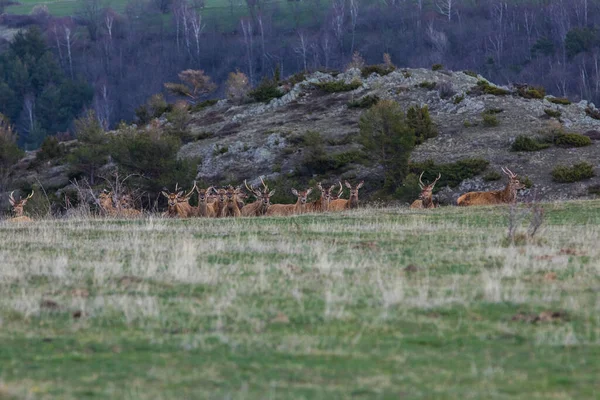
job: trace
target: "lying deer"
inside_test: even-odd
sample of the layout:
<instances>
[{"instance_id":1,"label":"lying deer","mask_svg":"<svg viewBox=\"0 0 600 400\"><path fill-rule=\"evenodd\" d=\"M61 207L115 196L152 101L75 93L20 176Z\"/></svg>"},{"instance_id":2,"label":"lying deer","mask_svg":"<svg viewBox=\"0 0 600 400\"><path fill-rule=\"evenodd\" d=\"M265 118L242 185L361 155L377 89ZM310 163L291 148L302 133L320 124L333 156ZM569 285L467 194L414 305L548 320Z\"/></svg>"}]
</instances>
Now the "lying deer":
<instances>
[{"instance_id":1,"label":"lying deer","mask_svg":"<svg viewBox=\"0 0 600 400\"><path fill-rule=\"evenodd\" d=\"M225 194L226 200L225 204L221 212L221 217L237 217L241 216L240 203L239 196L240 192L240 188L235 188L230 185L227 189Z\"/></svg>"},{"instance_id":2,"label":"lying deer","mask_svg":"<svg viewBox=\"0 0 600 400\"><path fill-rule=\"evenodd\" d=\"M133 199L130 194L126 194L121 197L118 201L117 205L118 215L125 217L138 217L142 215L142 211L138 210L134 208L134 203Z\"/></svg>"},{"instance_id":3,"label":"lying deer","mask_svg":"<svg viewBox=\"0 0 600 400\"><path fill-rule=\"evenodd\" d=\"M178 184L176 184L175 191L176 192L168 193L164 190L161 192L163 196L167 198L168 202L168 207L167 211L162 216L170 217L189 218L197 215L197 210L189 204L189 200L191 196L196 189L196 184L194 181L194 187L188 193L184 195L184 191L178 191Z\"/></svg>"},{"instance_id":4,"label":"lying deer","mask_svg":"<svg viewBox=\"0 0 600 400\"><path fill-rule=\"evenodd\" d=\"M457 205L460 206L485 205L500 204L507 203L512 204L516 203L517 195L517 191L526 187L519 180L516 174L515 174L507 168L502 167L502 171L510 178L504 190L500 190L485 192L469 192L462 195L457 199Z\"/></svg>"},{"instance_id":5,"label":"lying deer","mask_svg":"<svg viewBox=\"0 0 600 400\"><path fill-rule=\"evenodd\" d=\"M212 186L206 189L197 189L198 195L198 216L202 217L215 218L217 215L216 207L217 205L213 198L211 200L211 193L215 190Z\"/></svg>"},{"instance_id":6,"label":"lying deer","mask_svg":"<svg viewBox=\"0 0 600 400\"><path fill-rule=\"evenodd\" d=\"M110 216L116 216L118 212L117 208L114 205L113 193L108 191L105 189L98 197L98 202L101 209L104 214Z\"/></svg>"},{"instance_id":7,"label":"lying deer","mask_svg":"<svg viewBox=\"0 0 600 400\"><path fill-rule=\"evenodd\" d=\"M13 212L15 216L8 221L13 222L29 222L33 220L29 217L24 215L24 207L29 199L31 199L34 194L33 190L30 195L25 198L21 198L20 200L15 200L13 196L14 192L13 190L9 196L9 202L13 208Z\"/></svg>"},{"instance_id":8,"label":"lying deer","mask_svg":"<svg viewBox=\"0 0 600 400\"><path fill-rule=\"evenodd\" d=\"M335 189L336 185L332 185L329 189L324 189L321 184L322 183L317 183L317 187L321 193L320 198L308 204L306 208L308 212L324 212L328 211L331 198L331 192Z\"/></svg>"},{"instance_id":9,"label":"lying deer","mask_svg":"<svg viewBox=\"0 0 600 400\"><path fill-rule=\"evenodd\" d=\"M249 187L245 179L244 183L248 191L250 191L256 197L256 201L253 203L245 205L241 210L242 216L262 216L266 214L270 206L270 198L275 194L275 190L269 192L268 186L265 183L261 176L260 178L261 182L263 186L262 192L260 189L255 189L251 184Z\"/></svg>"},{"instance_id":10,"label":"lying deer","mask_svg":"<svg viewBox=\"0 0 600 400\"><path fill-rule=\"evenodd\" d=\"M297 196L297 202L294 204L274 204L269 207L267 211L266 215L271 216L285 216L295 214L301 214L306 212L306 207L307 199L311 192L312 192L312 188L300 192L293 188L291 190L294 195Z\"/></svg>"},{"instance_id":11,"label":"lying deer","mask_svg":"<svg viewBox=\"0 0 600 400\"><path fill-rule=\"evenodd\" d=\"M358 207L358 192L360 188L364 185L364 181L362 181L357 185L353 187L347 180L345 182L346 187L350 189L350 196L348 200L344 199L339 199L332 201L329 205L329 211L340 211L349 209L353 209ZM341 187L341 181L340 183L340 189Z\"/></svg>"},{"instance_id":12,"label":"lying deer","mask_svg":"<svg viewBox=\"0 0 600 400\"><path fill-rule=\"evenodd\" d=\"M436 183L441 177L441 172L432 184L426 185L422 182L422 177L424 172L422 172L419 178L419 185L422 191L418 199L411 204L410 208L415 209L423 209L436 208L436 206L433 202L432 197L432 192Z\"/></svg>"}]
</instances>

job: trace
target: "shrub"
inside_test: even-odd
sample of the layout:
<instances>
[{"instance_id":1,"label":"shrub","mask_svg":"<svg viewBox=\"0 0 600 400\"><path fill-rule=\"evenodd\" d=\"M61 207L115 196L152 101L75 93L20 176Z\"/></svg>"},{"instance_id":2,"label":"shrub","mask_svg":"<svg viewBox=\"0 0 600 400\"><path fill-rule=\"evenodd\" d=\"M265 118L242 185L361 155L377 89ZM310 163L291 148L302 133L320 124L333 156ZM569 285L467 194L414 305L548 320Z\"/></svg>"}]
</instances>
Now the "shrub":
<instances>
[{"instance_id":1,"label":"shrub","mask_svg":"<svg viewBox=\"0 0 600 400\"><path fill-rule=\"evenodd\" d=\"M432 159L424 162L410 164L410 172L414 173L418 175L424 171L423 179L431 181L435 179L440 172L442 176L436 187L440 188L445 186L456 187L465 179L469 179L483 172L490 163L484 159L472 158L468 158L453 163L436 165Z\"/></svg>"},{"instance_id":2,"label":"shrub","mask_svg":"<svg viewBox=\"0 0 600 400\"><path fill-rule=\"evenodd\" d=\"M522 97L528 99L543 99L545 96L545 88L541 87L522 86L517 88L517 94Z\"/></svg>"},{"instance_id":3,"label":"shrub","mask_svg":"<svg viewBox=\"0 0 600 400\"><path fill-rule=\"evenodd\" d=\"M56 159L64 155L64 151L58 140L55 136L47 136L44 141L43 141L39 151L36 155L36 159L42 161Z\"/></svg>"},{"instance_id":4,"label":"shrub","mask_svg":"<svg viewBox=\"0 0 600 400\"><path fill-rule=\"evenodd\" d=\"M378 103L381 99L376 95L368 95L359 99L349 102L348 105L349 108L369 108L374 105Z\"/></svg>"},{"instance_id":5,"label":"shrub","mask_svg":"<svg viewBox=\"0 0 600 400\"><path fill-rule=\"evenodd\" d=\"M441 99L448 99L455 95L456 92L454 91L452 83L449 81L444 81L437 85L439 95Z\"/></svg>"},{"instance_id":6,"label":"shrub","mask_svg":"<svg viewBox=\"0 0 600 400\"><path fill-rule=\"evenodd\" d=\"M511 149L513 151L524 151L529 152L542 150L547 148L551 145L547 143L542 143L535 139L524 135L519 135L512 144Z\"/></svg>"},{"instance_id":7,"label":"shrub","mask_svg":"<svg viewBox=\"0 0 600 400\"><path fill-rule=\"evenodd\" d=\"M218 103L219 100L215 99L209 99L211 100L206 100L189 106L189 111L192 112L198 112L206 108L214 105Z\"/></svg>"},{"instance_id":8,"label":"shrub","mask_svg":"<svg viewBox=\"0 0 600 400\"><path fill-rule=\"evenodd\" d=\"M466 75L476 78L478 77L478 74L474 71L469 70L465 70L462 72Z\"/></svg>"},{"instance_id":9,"label":"shrub","mask_svg":"<svg viewBox=\"0 0 600 400\"><path fill-rule=\"evenodd\" d=\"M407 70L403 70L402 73L404 78L408 79L408 78L412 77L412 73L411 72Z\"/></svg>"},{"instance_id":10,"label":"shrub","mask_svg":"<svg viewBox=\"0 0 600 400\"><path fill-rule=\"evenodd\" d=\"M560 183L570 183L592 178L594 175L594 169L593 165L587 162L582 162L569 166L558 166L553 169L552 174L553 180Z\"/></svg>"},{"instance_id":11,"label":"shrub","mask_svg":"<svg viewBox=\"0 0 600 400\"><path fill-rule=\"evenodd\" d=\"M444 68L442 64L437 63L432 65L432 71L438 71L443 69Z\"/></svg>"},{"instance_id":12,"label":"shrub","mask_svg":"<svg viewBox=\"0 0 600 400\"><path fill-rule=\"evenodd\" d=\"M430 90L434 90L435 89L437 85L436 82L424 81L417 85L418 87L423 88Z\"/></svg>"},{"instance_id":13,"label":"shrub","mask_svg":"<svg viewBox=\"0 0 600 400\"><path fill-rule=\"evenodd\" d=\"M227 153L229 149L228 146L222 146L217 144L214 149L213 152L213 156L218 156Z\"/></svg>"},{"instance_id":14,"label":"shrub","mask_svg":"<svg viewBox=\"0 0 600 400\"><path fill-rule=\"evenodd\" d=\"M246 98L251 88L249 80L247 76L243 73L238 70L238 71L230 73L226 84L226 92L227 98L236 103L242 103Z\"/></svg>"},{"instance_id":15,"label":"shrub","mask_svg":"<svg viewBox=\"0 0 600 400\"><path fill-rule=\"evenodd\" d=\"M464 94L460 94L460 95L454 97L453 102L453 104L457 105L461 103L464 100L465 96Z\"/></svg>"},{"instance_id":16,"label":"shrub","mask_svg":"<svg viewBox=\"0 0 600 400\"><path fill-rule=\"evenodd\" d=\"M362 86L362 83L356 80L351 82L347 84L342 80L327 82L314 83L313 85L320 90L329 93L342 92L346 92L354 90Z\"/></svg>"},{"instance_id":17,"label":"shrub","mask_svg":"<svg viewBox=\"0 0 600 400\"><path fill-rule=\"evenodd\" d=\"M526 189L530 189L533 185L533 183L529 177L527 176L520 176L519 179L520 183L521 183L524 185Z\"/></svg>"},{"instance_id":18,"label":"shrub","mask_svg":"<svg viewBox=\"0 0 600 400\"><path fill-rule=\"evenodd\" d=\"M497 181L502 179L502 175L496 171L491 171L484 175L483 177L484 181Z\"/></svg>"},{"instance_id":19,"label":"shrub","mask_svg":"<svg viewBox=\"0 0 600 400\"><path fill-rule=\"evenodd\" d=\"M282 97L285 94L279 90L277 83L273 80L265 78L261 82L257 87L248 93L250 97L254 99L255 101L267 103L273 99Z\"/></svg>"},{"instance_id":20,"label":"shrub","mask_svg":"<svg viewBox=\"0 0 600 400\"><path fill-rule=\"evenodd\" d=\"M392 65L371 65L367 66L364 66L361 70L361 75L364 79L368 77L374 73L383 76L387 75L394 71L395 71L396 68Z\"/></svg>"},{"instance_id":21,"label":"shrub","mask_svg":"<svg viewBox=\"0 0 600 400\"><path fill-rule=\"evenodd\" d=\"M544 109L544 113L549 117L554 118L560 118L562 114L559 110L548 109Z\"/></svg>"},{"instance_id":22,"label":"shrub","mask_svg":"<svg viewBox=\"0 0 600 400\"><path fill-rule=\"evenodd\" d=\"M307 170L306 175L322 174L332 169L335 169L334 163L325 151L324 141L320 133L315 131L307 131L302 138L302 142L304 146L304 150L303 167Z\"/></svg>"},{"instance_id":23,"label":"shrub","mask_svg":"<svg viewBox=\"0 0 600 400\"><path fill-rule=\"evenodd\" d=\"M479 80L476 86L470 89L468 93L472 95L490 94L491 95L500 96L509 95L510 91L500 88L496 86L492 86L488 81L484 80Z\"/></svg>"},{"instance_id":24,"label":"shrub","mask_svg":"<svg viewBox=\"0 0 600 400\"><path fill-rule=\"evenodd\" d=\"M211 77L205 74L203 70L195 70L190 69L182 71L178 75L179 79L184 83L165 83L164 86L168 91L177 96L181 96L185 98L190 98L196 100L203 97L216 90L217 85L213 83Z\"/></svg>"},{"instance_id":25,"label":"shrub","mask_svg":"<svg viewBox=\"0 0 600 400\"><path fill-rule=\"evenodd\" d=\"M347 64L346 70L355 68L357 69L361 69L365 66L365 62L363 58L358 51L355 51L352 56L351 61L348 65Z\"/></svg>"},{"instance_id":26,"label":"shrub","mask_svg":"<svg viewBox=\"0 0 600 400\"><path fill-rule=\"evenodd\" d=\"M333 163L336 170L352 163L362 163L365 156L363 152L356 150L351 150L346 152L336 154L332 156Z\"/></svg>"},{"instance_id":27,"label":"shrub","mask_svg":"<svg viewBox=\"0 0 600 400\"><path fill-rule=\"evenodd\" d=\"M575 133L568 133L564 134L559 134L555 139L555 144L559 146L568 147L583 147L588 146L592 144L592 140L587 136Z\"/></svg>"},{"instance_id":28,"label":"shrub","mask_svg":"<svg viewBox=\"0 0 600 400\"><path fill-rule=\"evenodd\" d=\"M306 78L306 72L302 71L301 71L289 77L286 81L286 83L290 84L292 86L304 81Z\"/></svg>"},{"instance_id":29,"label":"shrub","mask_svg":"<svg viewBox=\"0 0 600 400\"><path fill-rule=\"evenodd\" d=\"M594 119L600 120L600 111L592 108L588 106L585 111L587 115Z\"/></svg>"},{"instance_id":30,"label":"shrub","mask_svg":"<svg viewBox=\"0 0 600 400\"><path fill-rule=\"evenodd\" d=\"M571 101L569 99L565 98L549 98L548 100L552 103L562 105L570 105L571 103Z\"/></svg>"},{"instance_id":31,"label":"shrub","mask_svg":"<svg viewBox=\"0 0 600 400\"><path fill-rule=\"evenodd\" d=\"M384 177L384 185L383 189L389 193L393 193L402 183L408 172L408 162L416 141L414 129L409 124L401 108L396 102L389 100L382 100L362 115L359 122L360 140L365 149L367 155L383 167Z\"/></svg>"},{"instance_id":32,"label":"shrub","mask_svg":"<svg viewBox=\"0 0 600 400\"><path fill-rule=\"evenodd\" d=\"M483 113L483 125L486 127L494 127L499 125L499 122L496 116L492 114Z\"/></svg>"},{"instance_id":33,"label":"shrub","mask_svg":"<svg viewBox=\"0 0 600 400\"><path fill-rule=\"evenodd\" d=\"M588 194L596 196L599 196L600 194L600 185L593 185L588 187Z\"/></svg>"},{"instance_id":34,"label":"shrub","mask_svg":"<svg viewBox=\"0 0 600 400\"><path fill-rule=\"evenodd\" d=\"M164 97L162 93L152 95L144 104L140 105L135 111L136 116L138 119L138 123L143 124L147 124L153 119L161 117L163 114L172 110L172 105L168 104Z\"/></svg>"},{"instance_id":35,"label":"shrub","mask_svg":"<svg viewBox=\"0 0 600 400\"><path fill-rule=\"evenodd\" d=\"M83 174L88 177L91 185L96 183L96 175L99 168L106 163L109 154L107 146L107 142L108 138L97 119L94 112L90 110L86 114L75 121L75 133L79 143L79 146L69 154L68 159L72 169L71 173L76 175Z\"/></svg>"},{"instance_id":36,"label":"shrub","mask_svg":"<svg viewBox=\"0 0 600 400\"><path fill-rule=\"evenodd\" d=\"M504 109L498 108L491 108L484 110L483 114L492 115L498 114L504 112Z\"/></svg>"},{"instance_id":37,"label":"shrub","mask_svg":"<svg viewBox=\"0 0 600 400\"><path fill-rule=\"evenodd\" d=\"M5 115L0 114L0 186L4 184L4 180L7 178L13 166L25 153L16 145L17 136Z\"/></svg>"},{"instance_id":38,"label":"shrub","mask_svg":"<svg viewBox=\"0 0 600 400\"><path fill-rule=\"evenodd\" d=\"M431 120L427 104L422 107L413 106L408 109L406 116L406 120L409 126L414 130L415 136L415 144L422 144L425 140L438 136L438 131Z\"/></svg>"}]
</instances>

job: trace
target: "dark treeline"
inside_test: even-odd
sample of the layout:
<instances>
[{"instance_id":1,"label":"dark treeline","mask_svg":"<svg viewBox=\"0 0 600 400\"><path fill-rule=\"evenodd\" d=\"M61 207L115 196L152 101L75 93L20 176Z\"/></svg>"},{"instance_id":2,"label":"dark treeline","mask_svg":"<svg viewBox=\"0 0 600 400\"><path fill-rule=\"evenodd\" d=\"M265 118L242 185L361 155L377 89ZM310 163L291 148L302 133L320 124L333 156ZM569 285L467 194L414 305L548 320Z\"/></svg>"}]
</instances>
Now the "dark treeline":
<instances>
[{"instance_id":1,"label":"dark treeline","mask_svg":"<svg viewBox=\"0 0 600 400\"><path fill-rule=\"evenodd\" d=\"M45 135L70 130L74 115L91 106L104 127L108 128L123 120L135 119L135 109L153 94L164 91L164 82L177 81L177 74L184 69L203 69L220 86L214 96L223 97L225 81L229 73L238 69L246 74L255 86L264 76L272 76L278 66L283 77L303 70L342 69L350 62L353 52L359 52L367 63L380 63L385 52L397 66L426 67L438 62L450 69L476 71L498 83L518 82L544 86L548 92L557 96L596 101L600 98L600 33L596 28L600 21L600 2L595 0L323 0L284 1L230 0L227 7L215 9L205 8L202 0L130 0L122 14L117 14L98 0L79 0L76 16L54 19L39 9L28 17L4 16L4 24L16 26L34 23L41 31L50 54L40 50L35 56L37 61L18 61L30 65L44 59L54 76L12 97L5 87L0 85L0 111L11 118L21 137L21 144L36 147ZM15 74L4 72L2 84L16 93ZM17 63L13 42L4 53L3 64ZM61 108L60 118L50 117L52 106ZM71 98L71 104L63 105L63 96Z\"/></svg>"}]
</instances>

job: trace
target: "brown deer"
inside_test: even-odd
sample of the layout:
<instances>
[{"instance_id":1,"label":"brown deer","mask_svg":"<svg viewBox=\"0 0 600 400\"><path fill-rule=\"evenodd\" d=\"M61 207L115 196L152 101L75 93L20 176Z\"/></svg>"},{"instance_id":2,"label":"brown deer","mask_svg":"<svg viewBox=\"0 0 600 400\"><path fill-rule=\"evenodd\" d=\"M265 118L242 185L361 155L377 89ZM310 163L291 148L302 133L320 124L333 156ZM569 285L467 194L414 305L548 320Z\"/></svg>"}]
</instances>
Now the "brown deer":
<instances>
[{"instance_id":1,"label":"brown deer","mask_svg":"<svg viewBox=\"0 0 600 400\"><path fill-rule=\"evenodd\" d=\"M112 190L110 192L105 189L98 197L98 202L101 209L104 214L110 216L117 216L118 212L117 208L114 206Z\"/></svg>"},{"instance_id":2,"label":"brown deer","mask_svg":"<svg viewBox=\"0 0 600 400\"><path fill-rule=\"evenodd\" d=\"M332 185L329 189L324 189L321 184L321 183L317 183L317 187L321 193L320 198L306 205L307 212L324 212L328 211L331 199L332 193L336 186L337 185Z\"/></svg>"},{"instance_id":3,"label":"brown deer","mask_svg":"<svg viewBox=\"0 0 600 400\"><path fill-rule=\"evenodd\" d=\"M13 212L15 216L8 221L15 222L29 222L33 220L29 217L24 215L24 207L28 201L35 194L33 190L30 195L25 198L21 198L20 200L15 200L13 195L15 191L12 191L9 196L9 202L13 208Z\"/></svg>"},{"instance_id":4,"label":"brown deer","mask_svg":"<svg viewBox=\"0 0 600 400\"><path fill-rule=\"evenodd\" d=\"M345 181L346 187L350 189L350 196L348 200L344 199L339 199L332 201L329 205L329 211L341 211L349 209L353 209L358 207L358 192L360 188L364 185L364 181L362 181L354 187L347 181ZM340 185L341 188L341 182Z\"/></svg>"},{"instance_id":5,"label":"brown deer","mask_svg":"<svg viewBox=\"0 0 600 400\"><path fill-rule=\"evenodd\" d=\"M253 203L245 205L241 210L242 216L262 216L266 214L270 206L270 198L275 194L275 190L269 192L268 186L265 183L261 176L260 178L261 182L263 186L262 192L260 189L255 189L251 184L249 187L245 179L244 183L248 191L250 191L256 197L256 201Z\"/></svg>"},{"instance_id":6,"label":"brown deer","mask_svg":"<svg viewBox=\"0 0 600 400\"><path fill-rule=\"evenodd\" d=\"M213 186L206 189L201 189L197 188L198 196L198 216L202 217L215 218L217 215L216 206L216 202L212 199L211 199L213 191L215 190Z\"/></svg>"},{"instance_id":7,"label":"brown deer","mask_svg":"<svg viewBox=\"0 0 600 400\"><path fill-rule=\"evenodd\" d=\"M517 197L517 191L526 187L519 181L519 180L516 174L515 174L507 168L502 167L502 171L510 178L506 186L503 190L499 190L486 192L469 192L462 195L457 199L457 205L460 206L487 205L508 203L512 204L516 203Z\"/></svg>"},{"instance_id":8,"label":"brown deer","mask_svg":"<svg viewBox=\"0 0 600 400\"><path fill-rule=\"evenodd\" d=\"M125 194L119 199L117 205L117 209L118 215L125 217L139 217L142 215L142 211L138 210L134 208L134 202L132 196L129 194Z\"/></svg>"},{"instance_id":9,"label":"brown deer","mask_svg":"<svg viewBox=\"0 0 600 400\"><path fill-rule=\"evenodd\" d=\"M221 212L221 217L241 217L240 202L239 196L240 194L240 188L235 188L230 185L227 189L225 194L226 200L225 205Z\"/></svg>"},{"instance_id":10,"label":"brown deer","mask_svg":"<svg viewBox=\"0 0 600 400\"><path fill-rule=\"evenodd\" d=\"M194 182L194 186L191 191L184 195L184 191L178 191L178 185L176 183L175 192L165 192L166 189L161 192L163 196L167 198L168 202L168 207L167 211L162 216L170 217L189 218L197 215L197 210L189 204L189 200L191 196L196 189L196 182Z\"/></svg>"},{"instance_id":11,"label":"brown deer","mask_svg":"<svg viewBox=\"0 0 600 400\"><path fill-rule=\"evenodd\" d=\"M269 207L267 211L266 215L271 216L285 216L295 214L301 214L306 212L306 207L307 199L312 191L312 187L306 190L300 192L293 188L291 190L294 195L297 196L297 202L294 204L274 204Z\"/></svg>"},{"instance_id":12,"label":"brown deer","mask_svg":"<svg viewBox=\"0 0 600 400\"><path fill-rule=\"evenodd\" d=\"M410 208L415 209L425 209L436 208L436 206L433 202L432 197L432 192L436 183L441 177L441 173L439 173L437 178L435 179L433 183L426 185L422 182L423 171L419 178L419 185L422 191L418 199L411 204Z\"/></svg>"}]
</instances>

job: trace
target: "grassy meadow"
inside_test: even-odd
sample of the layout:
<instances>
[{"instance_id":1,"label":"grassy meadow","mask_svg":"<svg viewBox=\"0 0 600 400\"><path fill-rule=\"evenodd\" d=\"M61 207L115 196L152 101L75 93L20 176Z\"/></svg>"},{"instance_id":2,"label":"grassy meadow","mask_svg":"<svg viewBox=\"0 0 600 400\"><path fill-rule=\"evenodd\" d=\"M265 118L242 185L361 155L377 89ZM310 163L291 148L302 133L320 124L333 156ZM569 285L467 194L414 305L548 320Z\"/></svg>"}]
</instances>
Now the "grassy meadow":
<instances>
[{"instance_id":1,"label":"grassy meadow","mask_svg":"<svg viewBox=\"0 0 600 400\"><path fill-rule=\"evenodd\" d=\"M506 242L508 207L459 208L451 207L424 212L390 208L361 210L340 214L269 218L201 220L169 220L152 217L140 220L48 220L25 224L0 223L0 399L399 399L588 399L600 397L600 201L545 204L545 222L533 239L512 246ZM528 222L523 220L519 232L525 232Z\"/></svg>"}]
</instances>

